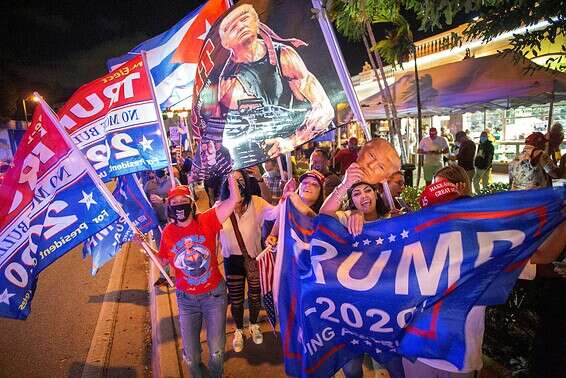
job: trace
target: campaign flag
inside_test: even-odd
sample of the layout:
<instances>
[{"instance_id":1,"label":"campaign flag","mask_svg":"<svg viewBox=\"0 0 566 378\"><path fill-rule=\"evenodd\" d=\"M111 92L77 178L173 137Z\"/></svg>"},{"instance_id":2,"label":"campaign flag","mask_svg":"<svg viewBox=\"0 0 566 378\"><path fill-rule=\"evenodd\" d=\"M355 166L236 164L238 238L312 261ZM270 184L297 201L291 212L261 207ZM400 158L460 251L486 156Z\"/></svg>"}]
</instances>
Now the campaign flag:
<instances>
[{"instance_id":1,"label":"campaign flag","mask_svg":"<svg viewBox=\"0 0 566 378\"><path fill-rule=\"evenodd\" d=\"M268 316L268 319L274 331L275 330L276 322L276 313L273 295L273 277L275 262L274 256L271 247L267 247L261 254L256 257L260 278L260 285L264 308Z\"/></svg>"},{"instance_id":2,"label":"campaign flag","mask_svg":"<svg viewBox=\"0 0 566 378\"><path fill-rule=\"evenodd\" d=\"M161 34L141 43L125 55L107 60L108 70L114 70L143 51L147 51L148 63L155 87L156 99L163 111L170 107L190 98L192 94L193 85L199 53L210 27L215 21L229 6L229 0L210 0L186 16L170 29ZM189 99L186 107L191 104Z\"/></svg>"},{"instance_id":3,"label":"campaign flag","mask_svg":"<svg viewBox=\"0 0 566 378\"><path fill-rule=\"evenodd\" d=\"M276 300L281 328L286 373L293 376L328 377L354 357L366 353L378 361L385 362L396 353L412 359L419 357L445 360L460 368L464 365L466 316L472 307L504 303L522 269L541 243L565 218L561 213L566 197L566 187L510 192L470 199L460 200L382 221L366 223L360 236L353 238L336 219L324 214L313 219L302 215L288 200L280 234L276 270Z\"/></svg>"},{"instance_id":4,"label":"campaign flag","mask_svg":"<svg viewBox=\"0 0 566 378\"><path fill-rule=\"evenodd\" d=\"M113 195L119 204L120 203L125 212L135 225L142 233L146 233L159 225L154 212L139 182L134 174L119 177ZM92 256L92 275L94 276L99 269L119 252L123 244L132 240L134 235L133 230L129 227L124 218L119 219L91 237L84 242L83 257Z\"/></svg>"},{"instance_id":5,"label":"campaign flag","mask_svg":"<svg viewBox=\"0 0 566 378\"><path fill-rule=\"evenodd\" d=\"M209 31L200 55L195 81L192 102L191 124L198 146L193 167L195 177L201 179L225 174L231 170L252 166L285 153L339 125L336 109L347 109L347 99L318 20L312 18L312 4L308 1L283 0L275 1L252 0L232 7L219 18Z\"/></svg>"},{"instance_id":6,"label":"campaign flag","mask_svg":"<svg viewBox=\"0 0 566 378\"><path fill-rule=\"evenodd\" d=\"M158 117L161 117L153 100L150 83L141 56L137 56L110 73L79 88L58 113L61 122L75 143L92 164L104 182L119 176L140 171L164 168L168 166L168 147L164 144Z\"/></svg>"},{"instance_id":7,"label":"campaign flag","mask_svg":"<svg viewBox=\"0 0 566 378\"><path fill-rule=\"evenodd\" d=\"M53 262L91 235L105 228L119 217L103 195L103 188L97 186L97 182L102 185L96 174L83 155L72 143L61 127L52 111L43 102L36 106L31 126L26 132L16 152L13 164L0 188L0 316L26 320L29 313L38 275Z\"/></svg>"}]
</instances>

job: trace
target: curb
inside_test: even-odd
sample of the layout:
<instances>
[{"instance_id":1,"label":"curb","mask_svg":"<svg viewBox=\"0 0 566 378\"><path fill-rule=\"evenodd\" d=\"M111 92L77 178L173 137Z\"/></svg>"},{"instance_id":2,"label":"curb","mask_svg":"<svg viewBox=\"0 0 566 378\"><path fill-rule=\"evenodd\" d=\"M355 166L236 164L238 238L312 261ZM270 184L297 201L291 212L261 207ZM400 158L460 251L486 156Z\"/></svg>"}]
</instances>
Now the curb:
<instances>
[{"instance_id":1,"label":"curb","mask_svg":"<svg viewBox=\"0 0 566 378\"><path fill-rule=\"evenodd\" d=\"M112 346L117 318L118 308L120 304L121 289L126 265L132 245L128 244L127 249L116 255L109 281L106 291L93 336L82 374L82 378L96 378L104 376L107 369Z\"/></svg>"}]
</instances>

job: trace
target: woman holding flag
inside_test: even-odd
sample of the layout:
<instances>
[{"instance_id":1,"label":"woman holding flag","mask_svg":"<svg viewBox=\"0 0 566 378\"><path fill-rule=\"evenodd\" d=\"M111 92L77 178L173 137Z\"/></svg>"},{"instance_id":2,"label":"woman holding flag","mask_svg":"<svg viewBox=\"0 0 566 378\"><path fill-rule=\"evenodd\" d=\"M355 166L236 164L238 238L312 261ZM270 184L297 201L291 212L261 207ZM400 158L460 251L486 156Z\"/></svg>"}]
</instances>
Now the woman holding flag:
<instances>
[{"instance_id":1,"label":"woman holding flag","mask_svg":"<svg viewBox=\"0 0 566 378\"><path fill-rule=\"evenodd\" d=\"M203 319L206 319L208 349L210 354L208 367L211 377L222 377L225 340L227 298L225 282L219 270L216 255L216 238L222 228L222 224L230 217L241 197L233 173L227 179L230 190L230 196L205 212L197 214L194 199L189 187L181 185L170 190L168 196L168 212L173 221L164 228L158 255L164 265L170 264L175 268L177 304L178 302L180 328L183 344L183 354L193 377L203 377L200 336Z\"/></svg>"}]
</instances>

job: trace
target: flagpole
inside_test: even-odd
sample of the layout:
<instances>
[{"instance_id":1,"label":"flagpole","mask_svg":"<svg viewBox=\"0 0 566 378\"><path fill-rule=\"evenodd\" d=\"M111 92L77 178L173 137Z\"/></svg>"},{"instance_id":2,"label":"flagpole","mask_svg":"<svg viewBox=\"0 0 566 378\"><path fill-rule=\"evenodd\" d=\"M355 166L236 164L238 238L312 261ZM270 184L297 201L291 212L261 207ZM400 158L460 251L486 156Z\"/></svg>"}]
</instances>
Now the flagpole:
<instances>
[{"instance_id":1,"label":"flagpole","mask_svg":"<svg viewBox=\"0 0 566 378\"><path fill-rule=\"evenodd\" d=\"M146 51L141 51L141 54L145 72L148 77L149 82L150 86L150 90L154 105L157 117L158 122L160 127L162 139L165 146L166 151L166 155L168 163L168 170L171 182L171 188L174 188L176 186L175 177L173 173L173 169L172 165L171 154L169 148L169 143L166 131L161 114L161 111L156 99L153 79L149 70L147 60Z\"/></svg>"},{"instance_id":2,"label":"flagpole","mask_svg":"<svg viewBox=\"0 0 566 378\"><path fill-rule=\"evenodd\" d=\"M41 105L46 110L46 114L49 116L69 147L79 153L85 160L87 172L110 205L126 222L131 229L135 232L139 232L138 228L131 220L120 204L116 200L102 181L94 169L71 139L64 128L61 126L57 117L51 108L36 91L34 94L38 98ZM171 287L175 286L173 282L159 261L145 241L142 241L142 246L145 252L152 261L166 278Z\"/></svg>"},{"instance_id":3,"label":"flagpole","mask_svg":"<svg viewBox=\"0 0 566 378\"><path fill-rule=\"evenodd\" d=\"M320 0L312 0L313 8L317 10L317 17L333 62L350 106L357 121L361 126L367 141L371 140L371 132L363 116L363 113L349 75L346 65L331 24L326 14L325 9Z\"/></svg>"}]
</instances>

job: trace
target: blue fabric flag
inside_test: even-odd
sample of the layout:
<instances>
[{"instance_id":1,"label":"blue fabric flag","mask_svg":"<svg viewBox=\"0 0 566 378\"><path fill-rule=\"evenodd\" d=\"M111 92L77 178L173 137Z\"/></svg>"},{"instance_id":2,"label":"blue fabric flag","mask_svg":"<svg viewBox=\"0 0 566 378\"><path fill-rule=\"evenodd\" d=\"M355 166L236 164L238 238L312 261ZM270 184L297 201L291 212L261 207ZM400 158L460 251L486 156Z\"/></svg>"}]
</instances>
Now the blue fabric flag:
<instances>
[{"instance_id":1,"label":"blue fabric flag","mask_svg":"<svg viewBox=\"0 0 566 378\"><path fill-rule=\"evenodd\" d=\"M463 367L465 350L464 327L467 314L473 306L504 303L523 267L542 242L565 218L560 212L566 198L566 187L540 190L510 192L477 198L460 200L391 219L366 224L360 237L352 237L338 221L331 217L322 215L312 219L301 214L287 200L276 267L276 287L278 312L281 326L286 373L293 376L327 377L333 374L352 358L366 353L378 361L385 362L396 353L411 359L421 357L446 360L459 367Z\"/></svg>"},{"instance_id":2,"label":"blue fabric flag","mask_svg":"<svg viewBox=\"0 0 566 378\"><path fill-rule=\"evenodd\" d=\"M145 233L158 226L158 223L155 214L140 184L134 175L126 175L119 178L113 194L116 199L122 206L124 210L141 232ZM92 256L92 275L94 276L101 267L118 253L124 243L133 239L133 232L124 219L119 219L85 241L83 251L83 256Z\"/></svg>"}]
</instances>

